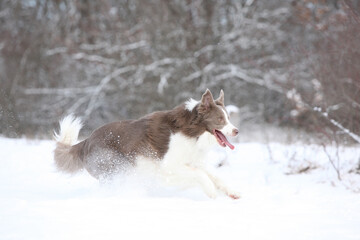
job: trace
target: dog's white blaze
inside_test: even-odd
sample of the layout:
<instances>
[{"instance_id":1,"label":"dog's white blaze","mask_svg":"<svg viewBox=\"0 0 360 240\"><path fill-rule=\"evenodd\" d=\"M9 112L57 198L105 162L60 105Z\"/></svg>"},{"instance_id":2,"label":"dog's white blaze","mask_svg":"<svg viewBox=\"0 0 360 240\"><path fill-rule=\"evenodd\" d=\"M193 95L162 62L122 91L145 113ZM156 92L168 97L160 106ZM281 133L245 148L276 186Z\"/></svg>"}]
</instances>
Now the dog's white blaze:
<instances>
[{"instance_id":1,"label":"dog's white blaze","mask_svg":"<svg viewBox=\"0 0 360 240\"><path fill-rule=\"evenodd\" d=\"M221 129L219 129L222 133L229 136L230 135L232 135L234 129L236 129L236 127L230 122L228 117L224 109L222 109L224 116L224 117L226 121L226 125Z\"/></svg>"},{"instance_id":2,"label":"dog's white blaze","mask_svg":"<svg viewBox=\"0 0 360 240\"><path fill-rule=\"evenodd\" d=\"M185 102L185 109L191 112L196 106L196 105L200 102L191 98Z\"/></svg>"}]
</instances>

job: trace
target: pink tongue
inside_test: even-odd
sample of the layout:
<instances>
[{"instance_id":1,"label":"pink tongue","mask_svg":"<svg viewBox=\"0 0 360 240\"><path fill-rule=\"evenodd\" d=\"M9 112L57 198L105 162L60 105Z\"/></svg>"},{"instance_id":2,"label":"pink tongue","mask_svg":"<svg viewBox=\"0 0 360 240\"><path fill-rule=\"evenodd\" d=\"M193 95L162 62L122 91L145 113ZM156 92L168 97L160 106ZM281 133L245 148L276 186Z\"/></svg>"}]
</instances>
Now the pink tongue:
<instances>
[{"instance_id":1,"label":"pink tongue","mask_svg":"<svg viewBox=\"0 0 360 240\"><path fill-rule=\"evenodd\" d=\"M217 131L217 133L219 137L229 148L233 150L235 148L227 139L222 133L223 132Z\"/></svg>"}]
</instances>

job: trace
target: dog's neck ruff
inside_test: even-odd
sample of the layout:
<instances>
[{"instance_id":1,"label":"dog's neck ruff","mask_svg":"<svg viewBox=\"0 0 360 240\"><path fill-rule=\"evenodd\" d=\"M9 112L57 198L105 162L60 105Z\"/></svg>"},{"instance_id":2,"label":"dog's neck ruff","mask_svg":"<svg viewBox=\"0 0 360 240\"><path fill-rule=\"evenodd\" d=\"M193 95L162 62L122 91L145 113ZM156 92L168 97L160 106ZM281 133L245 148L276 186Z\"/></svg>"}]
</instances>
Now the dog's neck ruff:
<instances>
[{"instance_id":1,"label":"dog's neck ruff","mask_svg":"<svg viewBox=\"0 0 360 240\"><path fill-rule=\"evenodd\" d=\"M199 101L195 100L192 98L191 98L185 102L185 109L191 112L196 106L197 105L199 104Z\"/></svg>"}]
</instances>

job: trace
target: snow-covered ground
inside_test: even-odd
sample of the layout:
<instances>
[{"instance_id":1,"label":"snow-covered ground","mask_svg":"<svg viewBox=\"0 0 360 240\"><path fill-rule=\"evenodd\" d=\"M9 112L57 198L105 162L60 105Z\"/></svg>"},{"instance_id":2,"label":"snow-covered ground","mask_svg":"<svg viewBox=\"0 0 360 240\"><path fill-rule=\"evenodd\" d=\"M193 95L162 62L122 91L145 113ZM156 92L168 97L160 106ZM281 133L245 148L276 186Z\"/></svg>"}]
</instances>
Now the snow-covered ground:
<instances>
[{"instance_id":1,"label":"snow-covered ground","mask_svg":"<svg viewBox=\"0 0 360 240\"><path fill-rule=\"evenodd\" d=\"M302 239L342 239L360 239L360 194L360 175L357 168L360 157L360 147L342 148L337 152L335 148L328 147L327 151L334 164L339 167L342 181L337 180L337 175L322 147L314 145L297 145L249 143L238 143L234 151L220 149L215 150L208 156L212 171L242 193L242 199L234 200L221 196L215 200L209 199L198 189L181 190L164 186L155 179L134 173L127 176L122 176L110 183L99 183L85 172L70 176L56 172L52 161L53 141L15 140L0 137L0 239L130 239ZM225 160L225 164L219 168L212 167Z\"/></svg>"}]
</instances>

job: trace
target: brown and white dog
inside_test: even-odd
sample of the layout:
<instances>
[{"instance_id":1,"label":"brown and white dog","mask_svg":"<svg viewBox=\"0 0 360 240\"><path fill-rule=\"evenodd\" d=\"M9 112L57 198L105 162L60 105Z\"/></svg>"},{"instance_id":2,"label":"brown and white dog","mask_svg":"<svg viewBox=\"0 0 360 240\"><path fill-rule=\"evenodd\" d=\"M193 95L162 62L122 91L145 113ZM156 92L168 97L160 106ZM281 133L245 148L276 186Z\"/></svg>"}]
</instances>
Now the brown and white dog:
<instances>
[{"instance_id":1,"label":"brown and white dog","mask_svg":"<svg viewBox=\"0 0 360 240\"><path fill-rule=\"evenodd\" d=\"M81 121L71 115L64 118L60 123L60 133L55 135L57 143L54 153L54 157L57 168L62 171L72 173L84 168L95 178L104 178L123 171L132 166L151 166L164 176L167 182L185 187L199 185L209 197L215 198L220 191L235 199L240 198L239 194L231 190L216 177L205 170L204 163L205 154L210 147L217 143L223 147L235 148L224 135L237 136L238 130L229 122L229 117L224 106L224 93L221 89L219 98L214 100L210 91L206 90L200 101L191 99L169 111L161 111L152 113L137 120L127 120L107 124L97 129L86 139L77 143L78 134L82 126Z\"/></svg>"}]
</instances>

